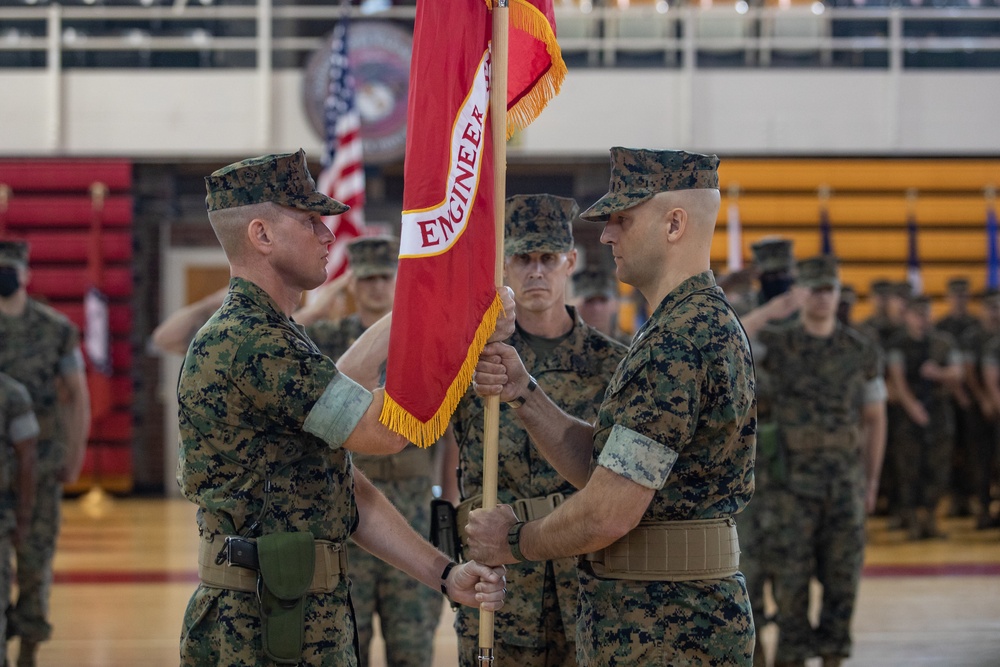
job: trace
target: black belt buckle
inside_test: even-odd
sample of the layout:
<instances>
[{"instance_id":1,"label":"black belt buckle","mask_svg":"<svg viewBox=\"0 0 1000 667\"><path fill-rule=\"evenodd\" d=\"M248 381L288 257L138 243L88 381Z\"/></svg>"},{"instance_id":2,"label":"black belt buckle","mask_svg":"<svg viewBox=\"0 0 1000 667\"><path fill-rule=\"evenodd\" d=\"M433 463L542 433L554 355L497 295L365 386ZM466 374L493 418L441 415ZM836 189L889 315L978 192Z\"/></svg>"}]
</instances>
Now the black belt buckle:
<instances>
[{"instance_id":1,"label":"black belt buckle","mask_svg":"<svg viewBox=\"0 0 1000 667\"><path fill-rule=\"evenodd\" d=\"M259 571L259 564L257 546L255 542L246 538L235 536L227 536L225 542L224 552L226 555L226 561L228 566L236 566Z\"/></svg>"}]
</instances>

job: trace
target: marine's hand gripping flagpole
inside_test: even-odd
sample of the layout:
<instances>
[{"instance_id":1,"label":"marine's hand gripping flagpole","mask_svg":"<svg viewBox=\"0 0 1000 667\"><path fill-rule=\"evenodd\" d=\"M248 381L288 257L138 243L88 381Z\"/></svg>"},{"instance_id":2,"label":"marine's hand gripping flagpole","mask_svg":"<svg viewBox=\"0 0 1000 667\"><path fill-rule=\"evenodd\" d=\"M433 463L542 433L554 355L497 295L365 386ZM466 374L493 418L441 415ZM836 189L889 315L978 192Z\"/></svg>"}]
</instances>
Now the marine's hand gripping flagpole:
<instances>
[{"instance_id":1,"label":"marine's hand gripping flagpole","mask_svg":"<svg viewBox=\"0 0 1000 667\"><path fill-rule=\"evenodd\" d=\"M502 288L503 276L506 167L507 112L508 14L508 0L497 0L492 12L492 20L490 112L494 167L494 207L496 248L494 280L498 291ZM499 396L489 396L486 401L484 417L484 439L482 493L484 509L493 509L497 503L499 404ZM481 667L488 667L494 661L494 612L480 609L479 644L480 648L478 659Z\"/></svg>"}]
</instances>

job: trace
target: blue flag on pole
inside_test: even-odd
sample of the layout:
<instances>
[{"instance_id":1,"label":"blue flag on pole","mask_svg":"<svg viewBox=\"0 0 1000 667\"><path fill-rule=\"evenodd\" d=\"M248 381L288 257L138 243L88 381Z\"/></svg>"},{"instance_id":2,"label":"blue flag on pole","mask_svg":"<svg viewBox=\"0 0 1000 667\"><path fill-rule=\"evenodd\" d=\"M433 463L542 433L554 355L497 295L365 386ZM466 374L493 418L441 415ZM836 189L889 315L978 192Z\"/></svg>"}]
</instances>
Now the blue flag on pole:
<instances>
[{"instance_id":1,"label":"blue flag on pole","mask_svg":"<svg viewBox=\"0 0 1000 667\"><path fill-rule=\"evenodd\" d=\"M820 218L821 252L822 255L833 255L832 238L832 232L830 224L828 209L825 204L820 207Z\"/></svg>"},{"instance_id":2,"label":"blue flag on pole","mask_svg":"<svg viewBox=\"0 0 1000 667\"><path fill-rule=\"evenodd\" d=\"M917 225L915 213L911 210L908 214L907 224L908 234L907 279L911 286L914 294L922 294L922 279L920 269L918 250L917 231Z\"/></svg>"},{"instance_id":3,"label":"blue flag on pole","mask_svg":"<svg viewBox=\"0 0 1000 667\"><path fill-rule=\"evenodd\" d=\"M988 254L987 261L987 286L990 288L996 288L1000 287L1000 253L998 253L998 242L997 238L998 230L998 225L996 211L994 206L990 205L987 209L986 229Z\"/></svg>"}]
</instances>

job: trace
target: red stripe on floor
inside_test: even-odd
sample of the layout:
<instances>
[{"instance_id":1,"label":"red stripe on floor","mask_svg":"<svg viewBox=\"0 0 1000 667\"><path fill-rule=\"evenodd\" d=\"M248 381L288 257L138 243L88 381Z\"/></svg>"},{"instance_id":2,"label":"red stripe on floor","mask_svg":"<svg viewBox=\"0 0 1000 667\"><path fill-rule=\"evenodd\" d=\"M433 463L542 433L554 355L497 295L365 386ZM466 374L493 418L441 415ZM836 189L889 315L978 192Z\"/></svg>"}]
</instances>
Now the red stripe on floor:
<instances>
[{"instance_id":1,"label":"red stripe on floor","mask_svg":"<svg viewBox=\"0 0 1000 667\"><path fill-rule=\"evenodd\" d=\"M132 584L155 583L197 583L200 579L195 571L187 572L155 571L139 572L85 571L64 571L54 573L54 583L59 584Z\"/></svg>"},{"instance_id":2,"label":"red stripe on floor","mask_svg":"<svg viewBox=\"0 0 1000 667\"><path fill-rule=\"evenodd\" d=\"M862 576L871 577L909 577L932 576L995 576L1000 575L1000 563L941 563L939 564L911 565L869 565L864 567Z\"/></svg>"}]
</instances>

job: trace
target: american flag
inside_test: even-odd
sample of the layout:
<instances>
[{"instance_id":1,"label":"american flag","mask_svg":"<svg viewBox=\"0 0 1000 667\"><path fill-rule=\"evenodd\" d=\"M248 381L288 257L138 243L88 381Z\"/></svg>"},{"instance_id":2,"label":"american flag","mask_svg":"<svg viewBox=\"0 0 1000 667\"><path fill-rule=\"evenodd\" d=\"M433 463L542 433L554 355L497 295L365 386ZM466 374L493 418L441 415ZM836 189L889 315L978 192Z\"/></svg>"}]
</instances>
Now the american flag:
<instances>
[{"instance_id":1,"label":"american flag","mask_svg":"<svg viewBox=\"0 0 1000 667\"><path fill-rule=\"evenodd\" d=\"M323 167L317 187L322 192L350 206L350 211L327 220L336 237L328 258L328 280L342 274L348 265L346 246L351 240L365 234L363 208L365 201L365 184L360 116L355 101L355 81L349 70L348 51L348 20L346 14L338 22L333 32L330 52L328 93L324 102L325 150L322 161Z\"/></svg>"}]
</instances>

